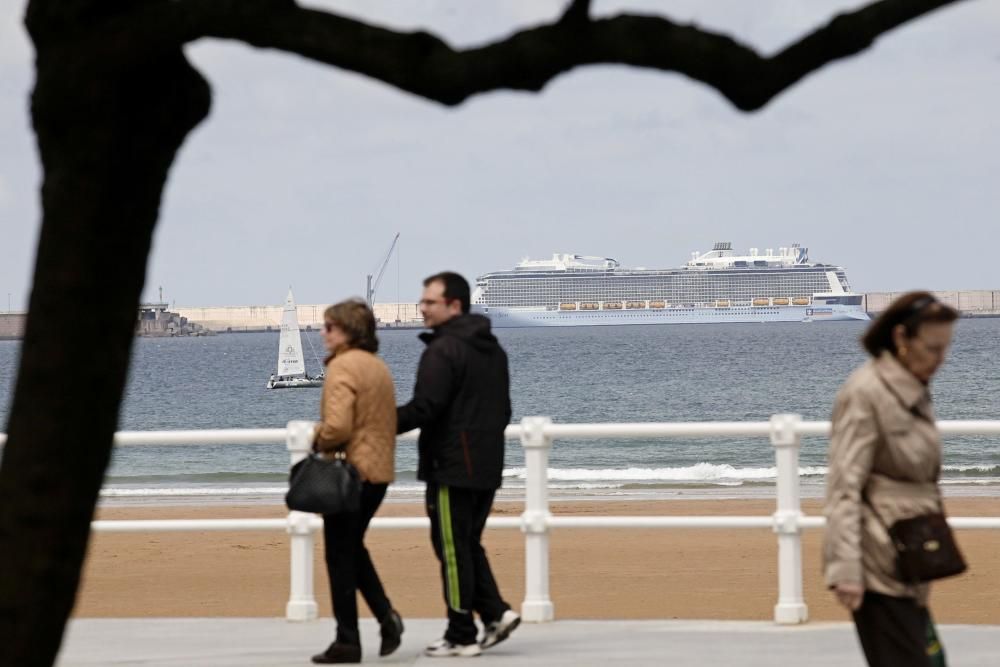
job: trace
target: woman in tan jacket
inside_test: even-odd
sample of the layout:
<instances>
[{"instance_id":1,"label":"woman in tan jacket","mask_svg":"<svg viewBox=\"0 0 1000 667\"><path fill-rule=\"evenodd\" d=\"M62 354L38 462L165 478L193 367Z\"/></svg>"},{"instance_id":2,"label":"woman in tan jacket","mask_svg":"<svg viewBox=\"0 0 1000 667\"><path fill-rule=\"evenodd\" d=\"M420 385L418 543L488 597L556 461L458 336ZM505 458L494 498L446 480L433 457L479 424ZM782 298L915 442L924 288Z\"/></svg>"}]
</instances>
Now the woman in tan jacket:
<instances>
[{"instance_id":1,"label":"woman in tan jacket","mask_svg":"<svg viewBox=\"0 0 1000 667\"><path fill-rule=\"evenodd\" d=\"M912 292L899 297L870 327L861 341L872 358L854 372L839 391L833 411L825 508L827 520L823 554L825 580L840 603L850 610L869 666L931 665L927 650L930 616L927 609L928 585L900 581L896 571L896 552L886 529L895 521L941 510L941 494L937 483L941 464L941 447L927 386L945 358L958 313L926 292Z\"/></svg>"},{"instance_id":2,"label":"woman in tan jacket","mask_svg":"<svg viewBox=\"0 0 1000 667\"><path fill-rule=\"evenodd\" d=\"M324 343L330 355L327 360L321 407L321 421L315 437L314 447L318 452L329 454L341 449L345 450L347 460L356 467L362 480L360 512L324 516L325 554L337 627L336 639L325 652L313 656L312 661L317 664L354 663L362 662L356 594L359 590L381 627L380 656L388 655L398 648L403 630L402 620L389 601L363 541L369 523L385 496L388 484L393 481L396 426L396 406L393 381L386 364L376 356L378 344L374 314L362 300L349 300L330 307L324 313Z\"/></svg>"}]
</instances>

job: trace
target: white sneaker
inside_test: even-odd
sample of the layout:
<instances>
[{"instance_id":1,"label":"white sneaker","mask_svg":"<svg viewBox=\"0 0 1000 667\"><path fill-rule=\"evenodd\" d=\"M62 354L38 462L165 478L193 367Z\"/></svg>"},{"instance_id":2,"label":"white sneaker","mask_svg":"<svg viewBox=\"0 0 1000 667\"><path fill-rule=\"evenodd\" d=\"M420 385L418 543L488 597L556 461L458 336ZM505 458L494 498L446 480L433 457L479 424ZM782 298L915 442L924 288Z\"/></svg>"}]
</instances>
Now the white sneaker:
<instances>
[{"instance_id":1,"label":"white sneaker","mask_svg":"<svg viewBox=\"0 0 1000 667\"><path fill-rule=\"evenodd\" d=\"M485 629L484 635L479 645L483 649L489 648L507 639L513 631L517 628L521 621L521 616L511 609L509 609L503 613L500 619L489 624Z\"/></svg>"},{"instance_id":2,"label":"white sneaker","mask_svg":"<svg viewBox=\"0 0 1000 667\"><path fill-rule=\"evenodd\" d=\"M481 649L479 645L475 643L466 645L456 644L442 638L432 643L425 647L424 654L430 657L473 657L481 654Z\"/></svg>"}]
</instances>

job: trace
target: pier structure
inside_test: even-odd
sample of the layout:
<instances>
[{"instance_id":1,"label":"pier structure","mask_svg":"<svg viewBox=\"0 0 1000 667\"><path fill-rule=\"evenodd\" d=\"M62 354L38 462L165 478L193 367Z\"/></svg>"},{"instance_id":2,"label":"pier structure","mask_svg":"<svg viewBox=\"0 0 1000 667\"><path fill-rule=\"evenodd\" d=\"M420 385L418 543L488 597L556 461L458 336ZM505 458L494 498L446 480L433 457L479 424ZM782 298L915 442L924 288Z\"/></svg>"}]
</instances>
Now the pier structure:
<instances>
[{"instance_id":1,"label":"pier structure","mask_svg":"<svg viewBox=\"0 0 1000 667\"><path fill-rule=\"evenodd\" d=\"M9 312L0 313L0 340L9 340L22 338L27 314L22 312Z\"/></svg>"},{"instance_id":2,"label":"pier structure","mask_svg":"<svg viewBox=\"0 0 1000 667\"><path fill-rule=\"evenodd\" d=\"M181 316L208 329L221 333L233 333L279 331L281 325L283 305L251 305L241 306L177 307L174 310ZM423 328L423 322L416 303L375 303L373 309L379 328ZM299 328L307 332L320 330L323 325L323 313L329 304L300 304L296 306Z\"/></svg>"},{"instance_id":3,"label":"pier structure","mask_svg":"<svg viewBox=\"0 0 1000 667\"><path fill-rule=\"evenodd\" d=\"M170 311L166 302L141 305L137 317L137 334L142 335L196 335L200 332L230 333L280 331L283 305L218 306L198 307L176 306ZM944 303L957 309L963 317L1000 317L1000 290L940 290L931 292ZM375 303L374 312L380 328L423 328L422 320L416 303ZM328 304L302 304L297 306L299 325L305 331L319 331L323 323L323 313ZM0 313L0 340L22 338L27 314L20 312ZM863 293L863 309L872 316L876 316L905 291L884 291Z\"/></svg>"},{"instance_id":4,"label":"pier structure","mask_svg":"<svg viewBox=\"0 0 1000 667\"><path fill-rule=\"evenodd\" d=\"M135 331L137 336L158 337L191 336L210 335L216 333L199 324L192 322L187 318L174 312L168 310L170 304L159 302L153 303L141 304L138 310Z\"/></svg>"},{"instance_id":5,"label":"pier structure","mask_svg":"<svg viewBox=\"0 0 1000 667\"><path fill-rule=\"evenodd\" d=\"M942 302L958 310L963 317L1000 317L1000 290L963 290L937 291L931 290L932 294ZM886 309L890 303L908 290L903 291L879 292L869 292L864 294L863 307L871 316L876 316Z\"/></svg>"},{"instance_id":6,"label":"pier structure","mask_svg":"<svg viewBox=\"0 0 1000 667\"><path fill-rule=\"evenodd\" d=\"M278 331L280 328L282 305L254 305L250 306L181 307L174 308L180 315L211 330L224 333ZM950 290L952 291L932 291L941 301L957 309L965 317L1000 317L1000 290ZM373 308L380 328L422 328L422 320L416 303L376 303ZM302 305L297 306L299 326L306 331L318 331L323 325L323 313L328 304ZM875 317L884 310L891 301L901 295L905 291L864 292L863 303L864 310Z\"/></svg>"}]
</instances>

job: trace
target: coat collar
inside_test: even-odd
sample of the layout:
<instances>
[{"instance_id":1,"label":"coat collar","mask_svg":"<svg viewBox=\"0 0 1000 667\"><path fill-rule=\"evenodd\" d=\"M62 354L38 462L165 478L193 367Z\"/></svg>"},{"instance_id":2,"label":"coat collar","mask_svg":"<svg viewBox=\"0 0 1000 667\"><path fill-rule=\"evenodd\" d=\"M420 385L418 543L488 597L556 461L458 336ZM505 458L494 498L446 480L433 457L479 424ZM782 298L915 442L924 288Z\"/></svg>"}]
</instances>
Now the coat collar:
<instances>
[{"instance_id":1,"label":"coat collar","mask_svg":"<svg viewBox=\"0 0 1000 667\"><path fill-rule=\"evenodd\" d=\"M338 356L343 356L347 352L353 349L350 345L346 344L343 344L336 346L334 350L326 357L324 361L324 365L329 364L334 358Z\"/></svg>"},{"instance_id":2,"label":"coat collar","mask_svg":"<svg viewBox=\"0 0 1000 667\"><path fill-rule=\"evenodd\" d=\"M910 411L929 403L930 399L928 388L910 372L887 350L883 350L878 358L874 359L874 367L876 372L891 392L896 395L906 408Z\"/></svg>"}]
</instances>

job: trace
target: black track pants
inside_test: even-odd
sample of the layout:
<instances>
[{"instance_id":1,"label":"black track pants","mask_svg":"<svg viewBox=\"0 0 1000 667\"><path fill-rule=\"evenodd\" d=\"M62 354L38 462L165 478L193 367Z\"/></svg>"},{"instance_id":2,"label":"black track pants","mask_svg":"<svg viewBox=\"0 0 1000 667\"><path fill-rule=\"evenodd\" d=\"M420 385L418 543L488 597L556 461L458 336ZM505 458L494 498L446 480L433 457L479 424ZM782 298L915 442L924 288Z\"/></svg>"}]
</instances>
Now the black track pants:
<instances>
[{"instance_id":1,"label":"black track pants","mask_svg":"<svg viewBox=\"0 0 1000 667\"><path fill-rule=\"evenodd\" d=\"M426 491L426 509L431 522L431 537L435 552L440 562L445 600L448 607L448 627L443 638L456 644L471 644L477 641L477 631L472 612L478 613L482 622L488 624L499 619L510 606L502 599L481 542L482 533L493 502L495 491L454 487L428 483Z\"/></svg>"}]
</instances>

